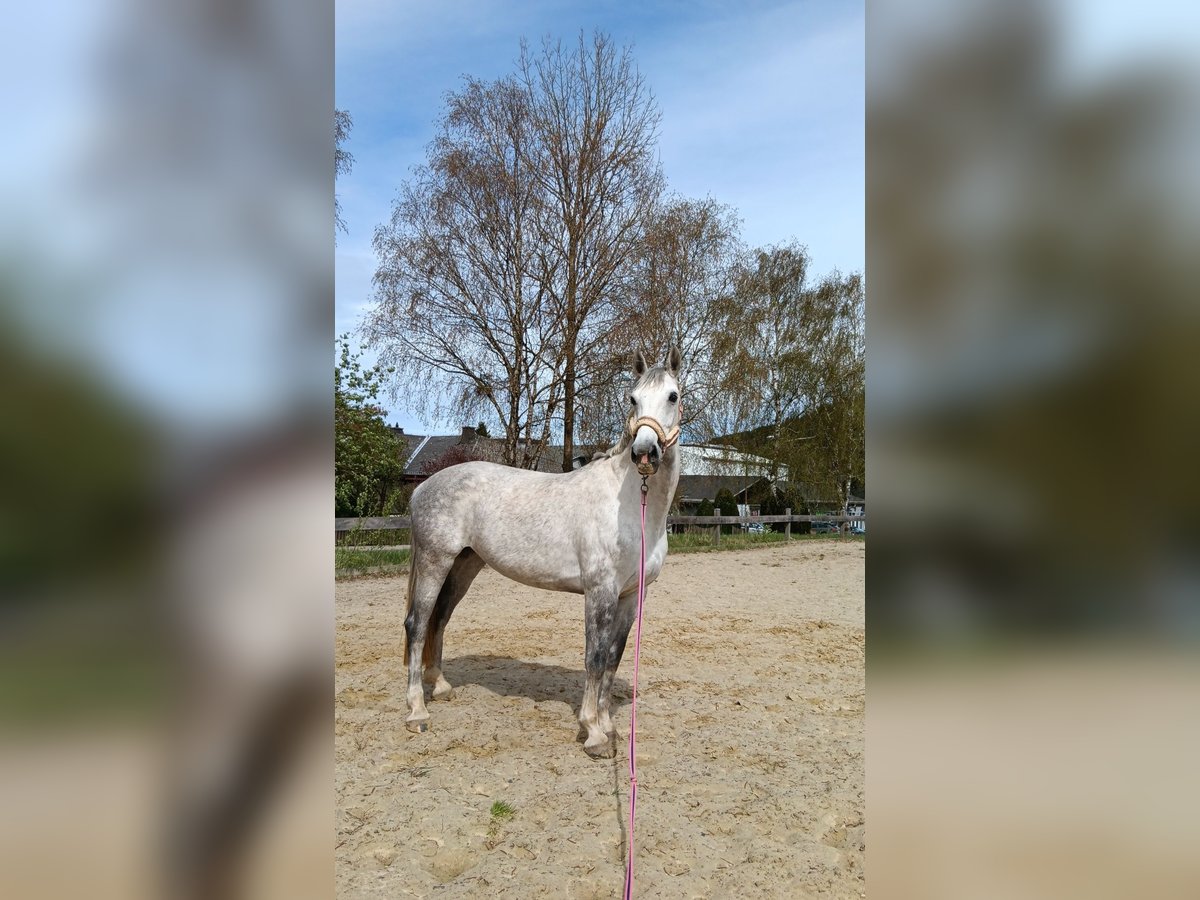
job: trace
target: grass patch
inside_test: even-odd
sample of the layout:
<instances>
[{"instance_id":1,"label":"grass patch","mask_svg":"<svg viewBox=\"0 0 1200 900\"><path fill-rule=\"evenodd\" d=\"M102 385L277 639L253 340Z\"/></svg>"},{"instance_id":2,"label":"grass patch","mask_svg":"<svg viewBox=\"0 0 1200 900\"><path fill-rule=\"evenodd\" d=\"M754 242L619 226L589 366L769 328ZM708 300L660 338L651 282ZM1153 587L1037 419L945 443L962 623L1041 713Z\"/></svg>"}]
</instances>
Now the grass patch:
<instances>
[{"instance_id":1,"label":"grass patch","mask_svg":"<svg viewBox=\"0 0 1200 900\"><path fill-rule=\"evenodd\" d=\"M767 532L759 534L747 533L721 534L719 545L714 545L714 536L710 531L668 535L668 547L670 552L678 553L701 552L711 552L721 550L734 550L776 545L788 542L786 535Z\"/></svg>"},{"instance_id":2,"label":"grass patch","mask_svg":"<svg viewBox=\"0 0 1200 900\"><path fill-rule=\"evenodd\" d=\"M714 538L711 529L701 532L668 535L668 548L670 553L697 553L749 549L781 545L790 542L786 534L769 532L759 534L747 533L721 534L719 545L714 544ZM793 534L790 541L865 541L865 535L809 534Z\"/></svg>"},{"instance_id":3,"label":"grass patch","mask_svg":"<svg viewBox=\"0 0 1200 900\"><path fill-rule=\"evenodd\" d=\"M341 533L337 539L337 547L376 547L406 545L411 543L411 529L386 530L374 529L359 529L353 531Z\"/></svg>"},{"instance_id":4,"label":"grass patch","mask_svg":"<svg viewBox=\"0 0 1200 900\"><path fill-rule=\"evenodd\" d=\"M504 801L495 801L491 806L491 818L489 823L485 845L489 849L493 849L500 841L500 834L502 830L503 823L515 817L516 808Z\"/></svg>"},{"instance_id":5,"label":"grass patch","mask_svg":"<svg viewBox=\"0 0 1200 900\"><path fill-rule=\"evenodd\" d=\"M383 567L400 569L408 567L410 559L410 550L384 550L367 547L348 547L338 546L335 550L335 569L337 577L344 577L376 571Z\"/></svg>"},{"instance_id":6,"label":"grass patch","mask_svg":"<svg viewBox=\"0 0 1200 900\"><path fill-rule=\"evenodd\" d=\"M509 820L515 816L516 808L504 801L494 801L490 811L492 820L501 822Z\"/></svg>"}]
</instances>

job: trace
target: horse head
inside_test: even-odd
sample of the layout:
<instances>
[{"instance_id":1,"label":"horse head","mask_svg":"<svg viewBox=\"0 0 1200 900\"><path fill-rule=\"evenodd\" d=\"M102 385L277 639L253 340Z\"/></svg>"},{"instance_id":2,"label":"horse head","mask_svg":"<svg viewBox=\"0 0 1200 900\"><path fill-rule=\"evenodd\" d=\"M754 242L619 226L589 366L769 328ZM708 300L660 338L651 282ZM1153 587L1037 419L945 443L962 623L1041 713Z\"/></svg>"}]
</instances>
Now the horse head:
<instances>
[{"instance_id":1,"label":"horse head","mask_svg":"<svg viewBox=\"0 0 1200 900\"><path fill-rule=\"evenodd\" d=\"M628 431L631 437L630 456L641 475L656 474L664 453L678 440L682 418L678 377L682 362L680 350L672 347L662 366L650 368L640 350L635 356L633 370L638 379L629 394L630 412Z\"/></svg>"}]
</instances>

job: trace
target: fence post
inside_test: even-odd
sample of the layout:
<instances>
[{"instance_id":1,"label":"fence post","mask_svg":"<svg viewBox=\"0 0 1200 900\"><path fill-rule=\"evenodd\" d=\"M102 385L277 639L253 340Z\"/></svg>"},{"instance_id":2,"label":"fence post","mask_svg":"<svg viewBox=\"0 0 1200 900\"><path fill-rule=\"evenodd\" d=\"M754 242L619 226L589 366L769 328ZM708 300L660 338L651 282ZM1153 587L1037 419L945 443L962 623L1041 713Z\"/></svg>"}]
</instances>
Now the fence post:
<instances>
[{"instance_id":1,"label":"fence post","mask_svg":"<svg viewBox=\"0 0 1200 900\"><path fill-rule=\"evenodd\" d=\"M790 507L785 509L785 513L789 518L785 526L786 540L790 541L791 537L791 521L790 517L792 513L792 509Z\"/></svg>"},{"instance_id":2,"label":"fence post","mask_svg":"<svg viewBox=\"0 0 1200 900\"><path fill-rule=\"evenodd\" d=\"M714 545L719 547L720 541L721 530L722 526L718 524L715 528L714 537ZM715 517L721 515L721 511L719 509L713 513Z\"/></svg>"}]
</instances>

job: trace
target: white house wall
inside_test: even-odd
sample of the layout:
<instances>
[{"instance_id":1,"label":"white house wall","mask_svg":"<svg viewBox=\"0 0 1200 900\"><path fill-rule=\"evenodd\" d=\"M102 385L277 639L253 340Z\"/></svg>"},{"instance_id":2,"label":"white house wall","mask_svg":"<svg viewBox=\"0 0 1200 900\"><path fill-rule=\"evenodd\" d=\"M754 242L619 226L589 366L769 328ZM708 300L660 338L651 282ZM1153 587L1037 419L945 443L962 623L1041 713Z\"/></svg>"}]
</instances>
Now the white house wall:
<instances>
[{"instance_id":1,"label":"white house wall","mask_svg":"<svg viewBox=\"0 0 1200 900\"><path fill-rule=\"evenodd\" d=\"M725 448L700 445L681 445L677 446L680 454L681 475L698 476L752 476L769 478L772 474L770 461L762 457ZM786 466L780 466L778 475L786 480L788 475Z\"/></svg>"}]
</instances>

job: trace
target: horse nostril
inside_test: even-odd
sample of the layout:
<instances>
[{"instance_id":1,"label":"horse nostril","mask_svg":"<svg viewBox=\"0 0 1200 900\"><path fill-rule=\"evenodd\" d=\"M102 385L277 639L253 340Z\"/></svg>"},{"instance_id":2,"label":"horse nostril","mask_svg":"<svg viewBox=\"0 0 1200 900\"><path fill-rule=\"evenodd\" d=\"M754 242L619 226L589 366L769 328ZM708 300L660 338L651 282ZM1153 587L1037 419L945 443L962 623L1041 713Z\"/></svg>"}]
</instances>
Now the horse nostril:
<instances>
[{"instance_id":1,"label":"horse nostril","mask_svg":"<svg viewBox=\"0 0 1200 900\"><path fill-rule=\"evenodd\" d=\"M656 444L650 448L649 455L651 459L657 459L659 456L659 452L658 445Z\"/></svg>"}]
</instances>

